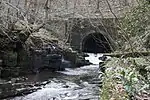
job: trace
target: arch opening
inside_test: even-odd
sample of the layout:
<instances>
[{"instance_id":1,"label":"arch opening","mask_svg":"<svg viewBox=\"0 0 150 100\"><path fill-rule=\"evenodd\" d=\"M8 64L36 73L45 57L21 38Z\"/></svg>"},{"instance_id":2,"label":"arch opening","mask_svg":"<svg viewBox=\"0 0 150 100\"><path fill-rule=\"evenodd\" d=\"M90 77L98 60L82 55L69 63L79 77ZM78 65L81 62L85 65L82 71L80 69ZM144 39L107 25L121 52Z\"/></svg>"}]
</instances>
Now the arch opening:
<instances>
[{"instance_id":1,"label":"arch opening","mask_svg":"<svg viewBox=\"0 0 150 100\"><path fill-rule=\"evenodd\" d=\"M83 52L94 53L107 53L111 52L111 48L109 44L109 40L101 34L99 33L94 33L90 34L83 39L82 44L82 50Z\"/></svg>"}]
</instances>

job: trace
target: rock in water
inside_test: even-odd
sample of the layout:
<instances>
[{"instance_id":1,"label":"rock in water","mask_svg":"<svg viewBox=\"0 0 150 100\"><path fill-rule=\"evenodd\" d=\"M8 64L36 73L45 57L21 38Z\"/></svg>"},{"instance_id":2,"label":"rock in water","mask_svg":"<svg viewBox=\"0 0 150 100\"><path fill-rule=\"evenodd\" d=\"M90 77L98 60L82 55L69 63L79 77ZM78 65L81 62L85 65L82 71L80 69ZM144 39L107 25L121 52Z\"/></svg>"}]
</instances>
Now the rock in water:
<instances>
[{"instance_id":1,"label":"rock in water","mask_svg":"<svg viewBox=\"0 0 150 100\"><path fill-rule=\"evenodd\" d=\"M71 68L72 67L71 62L66 60L62 59L62 63L60 67L60 71L66 70L64 69L66 68Z\"/></svg>"},{"instance_id":2,"label":"rock in water","mask_svg":"<svg viewBox=\"0 0 150 100\"><path fill-rule=\"evenodd\" d=\"M99 60L105 61L107 58L107 56L102 55L104 56L99 57Z\"/></svg>"},{"instance_id":3,"label":"rock in water","mask_svg":"<svg viewBox=\"0 0 150 100\"><path fill-rule=\"evenodd\" d=\"M32 71L36 73L36 72L40 71L39 70L42 66L42 58L41 51L40 50L36 50L32 52L32 65L31 65L32 67Z\"/></svg>"}]
</instances>

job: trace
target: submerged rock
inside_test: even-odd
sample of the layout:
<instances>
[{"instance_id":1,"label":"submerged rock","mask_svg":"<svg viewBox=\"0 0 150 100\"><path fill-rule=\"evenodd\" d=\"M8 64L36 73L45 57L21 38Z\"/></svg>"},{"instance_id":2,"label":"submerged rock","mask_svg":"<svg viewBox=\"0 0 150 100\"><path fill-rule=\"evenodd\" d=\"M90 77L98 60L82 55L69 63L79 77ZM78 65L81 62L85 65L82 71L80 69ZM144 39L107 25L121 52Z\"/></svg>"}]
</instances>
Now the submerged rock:
<instances>
[{"instance_id":1,"label":"submerged rock","mask_svg":"<svg viewBox=\"0 0 150 100\"><path fill-rule=\"evenodd\" d=\"M99 60L104 61L108 60L107 59L107 56L106 56L102 55L104 56L99 57Z\"/></svg>"},{"instance_id":2,"label":"submerged rock","mask_svg":"<svg viewBox=\"0 0 150 100\"><path fill-rule=\"evenodd\" d=\"M72 66L75 67L76 66L77 56L77 52L75 51L69 50L65 50L64 53L63 57L64 55L64 59L65 59L71 62Z\"/></svg>"},{"instance_id":3,"label":"submerged rock","mask_svg":"<svg viewBox=\"0 0 150 100\"><path fill-rule=\"evenodd\" d=\"M88 65L93 64L88 61L90 60L80 59L81 58L77 59L76 66L76 67L80 67L86 65Z\"/></svg>"},{"instance_id":4,"label":"submerged rock","mask_svg":"<svg viewBox=\"0 0 150 100\"><path fill-rule=\"evenodd\" d=\"M66 68L71 68L72 67L71 62L63 59L62 62L61 66L60 67L60 71L66 70L64 69Z\"/></svg>"}]
</instances>

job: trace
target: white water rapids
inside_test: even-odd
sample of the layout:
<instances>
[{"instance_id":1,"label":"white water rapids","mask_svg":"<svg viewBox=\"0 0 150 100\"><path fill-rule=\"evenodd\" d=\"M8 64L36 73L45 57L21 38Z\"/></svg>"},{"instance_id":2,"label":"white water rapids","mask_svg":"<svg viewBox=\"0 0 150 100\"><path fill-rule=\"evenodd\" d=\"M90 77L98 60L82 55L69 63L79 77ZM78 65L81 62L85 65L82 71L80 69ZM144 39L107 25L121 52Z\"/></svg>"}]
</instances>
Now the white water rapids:
<instances>
[{"instance_id":1,"label":"white water rapids","mask_svg":"<svg viewBox=\"0 0 150 100\"><path fill-rule=\"evenodd\" d=\"M85 66L78 68L68 68L64 71L57 72L60 73L60 74L49 79L51 82L48 84L42 87L43 88L35 92L24 96L12 98L11 100L99 100L99 84L100 80L97 76L99 72L98 67L99 69L99 65L98 65L100 61L98 58L103 55L100 54L87 54L90 56L85 58L94 64L92 65ZM50 74L49 76L51 76Z\"/></svg>"}]
</instances>

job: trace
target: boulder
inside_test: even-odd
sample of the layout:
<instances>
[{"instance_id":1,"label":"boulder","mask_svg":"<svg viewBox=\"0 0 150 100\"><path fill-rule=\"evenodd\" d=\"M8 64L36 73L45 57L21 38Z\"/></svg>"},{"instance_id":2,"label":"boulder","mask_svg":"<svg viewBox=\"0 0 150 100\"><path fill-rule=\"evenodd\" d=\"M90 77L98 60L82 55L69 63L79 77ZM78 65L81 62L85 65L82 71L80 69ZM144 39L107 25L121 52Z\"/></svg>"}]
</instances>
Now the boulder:
<instances>
[{"instance_id":1,"label":"boulder","mask_svg":"<svg viewBox=\"0 0 150 100\"><path fill-rule=\"evenodd\" d=\"M88 57L90 56L86 53L82 53L84 52L78 54L81 56L84 57Z\"/></svg>"},{"instance_id":2,"label":"boulder","mask_svg":"<svg viewBox=\"0 0 150 100\"><path fill-rule=\"evenodd\" d=\"M10 51L10 52L5 53L4 56L4 60L3 58L4 64L4 65L9 67L13 67L17 66L17 52Z\"/></svg>"},{"instance_id":3,"label":"boulder","mask_svg":"<svg viewBox=\"0 0 150 100\"><path fill-rule=\"evenodd\" d=\"M62 71L66 69L64 68L71 68L72 67L71 62L63 59L59 70Z\"/></svg>"},{"instance_id":4,"label":"boulder","mask_svg":"<svg viewBox=\"0 0 150 100\"><path fill-rule=\"evenodd\" d=\"M31 66L31 70L36 73L37 72L38 72L41 67L42 69L42 51L40 50L33 50L35 51L30 51L32 52L31 55L31 63L32 61Z\"/></svg>"},{"instance_id":5,"label":"boulder","mask_svg":"<svg viewBox=\"0 0 150 100\"><path fill-rule=\"evenodd\" d=\"M24 74L29 72L27 71L31 68L29 67L31 62L31 57L29 55L28 51L26 50L26 46L25 48L19 41L17 44L17 50L16 48L17 54L17 67L20 67L20 71L21 73L19 74Z\"/></svg>"},{"instance_id":6,"label":"boulder","mask_svg":"<svg viewBox=\"0 0 150 100\"><path fill-rule=\"evenodd\" d=\"M58 71L60 68L62 61L62 56L58 54L53 54L49 55L49 68L53 70L54 71Z\"/></svg>"},{"instance_id":7,"label":"boulder","mask_svg":"<svg viewBox=\"0 0 150 100\"><path fill-rule=\"evenodd\" d=\"M19 73L20 71L18 67L13 68L15 67L6 67L2 69L1 72L1 78L7 78L14 77L18 77L19 75Z\"/></svg>"},{"instance_id":8,"label":"boulder","mask_svg":"<svg viewBox=\"0 0 150 100\"><path fill-rule=\"evenodd\" d=\"M65 59L71 62L73 68L74 67L76 66L77 58L77 52L75 51L71 51L67 50L65 51L64 52L64 59Z\"/></svg>"},{"instance_id":9,"label":"boulder","mask_svg":"<svg viewBox=\"0 0 150 100\"><path fill-rule=\"evenodd\" d=\"M31 50L32 54L31 52L31 57L32 61L31 59L32 65L31 63L31 68L33 72L38 72L44 69L50 69L52 71L58 71L60 68L62 61L62 56L59 54L50 54L46 51L45 50L45 49L41 50Z\"/></svg>"},{"instance_id":10,"label":"boulder","mask_svg":"<svg viewBox=\"0 0 150 100\"><path fill-rule=\"evenodd\" d=\"M76 67L79 67L92 64L92 63L89 62L89 60L85 60L85 59L78 58L76 62Z\"/></svg>"},{"instance_id":11,"label":"boulder","mask_svg":"<svg viewBox=\"0 0 150 100\"><path fill-rule=\"evenodd\" d=\"M107 60L107 56L104 55L98 58L100 59L98 60L105 61Z\"/></svg>"}]
</instances>

